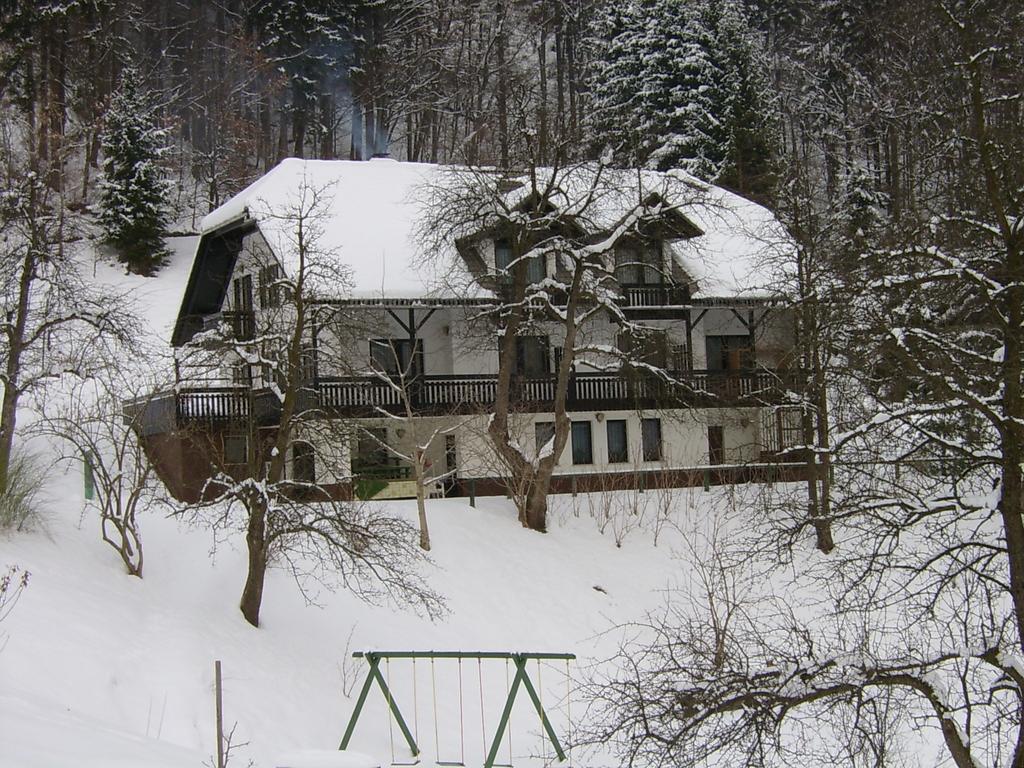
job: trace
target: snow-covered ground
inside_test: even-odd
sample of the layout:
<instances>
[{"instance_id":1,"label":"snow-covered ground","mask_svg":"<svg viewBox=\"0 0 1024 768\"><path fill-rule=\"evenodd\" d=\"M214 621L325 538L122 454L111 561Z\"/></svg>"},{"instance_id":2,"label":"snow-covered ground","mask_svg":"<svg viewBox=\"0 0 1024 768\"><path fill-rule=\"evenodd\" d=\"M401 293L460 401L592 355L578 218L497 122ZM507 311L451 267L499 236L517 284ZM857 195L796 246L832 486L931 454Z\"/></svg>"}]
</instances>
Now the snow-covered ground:
<instances>
[{"instance_id":1,"label":"snow-covered ground","mask_svg":"<svg viewBox=\"0 0 1024 768\"><path fill-rule=\"evenodd\" d=\"M221 543L212 558L209 533L185 530L156 513L143 521L148 568L142 581L124 575L113 552L100 542L93 520L77 524L81 477L72 473L52 479L53 510L45 531L0 540L0 563L16 563L32 572L29 588L2 630L8 636L0 660L0 765L61 766L69 755L87 756L86 765L114 765L119 754L130 764L197 766L214 751L214 659L223 661L226 725L237 724L236 740L251 742L241 753L269 767L278 753L299 748L335 749L344 729L365 670L346 662L349 652L360 649L446 649L573 652L580 656L571 673L615 651L618 634L607 630L659 606L663 589L682 568L666 539L654 548L649 535L636 531L618 548L610 532L602 536L588 515L572 516L568 497L555 499L556 521L546 536L521 529L506 499L482 499L475 510L464 500L430 501L434 565L426 570L432 586L446 597L448 616L434 622L390 606L370 607L344 592L315 594L317 606L308 606L290 576L275 571L267 585L261 629L252 629L235 607L245 570L241 541ZM464 732L467 763L482 763L479 674L483 673L485 730L489 741L503 701L506 670L503 662L463 663L463 726L459 725L458 666L455 661L419 662L414 709L411 663L395 661L388 671L399 704L416 723L427 762L435 758L432 681L436 683L442 761L461 757L460 731ZM382 695L374 688L350 747L390 761L390 743ZM559 662L528 668L560 734L567 730L565 667ZM524 695L513 714L515 763L544 749ZM413 502L389 502L412 519Z\"/></svg>"},{"instance_id":2,"label":"snow-covered ground","mask_svg":"<svg viewBox=\"0 0 1024 768\"><path fill-rule=\"evenodd\" d=\"M214 660L223 662L225 724L235 730L230 766L275 766L284 752L337 749L366 668L350 661L351 651L362 649L532 651L571 652L580 657L569 669L573 679L582 676L587 666L614 653L620 636L613 628L663 604L665 587L685 577L688 564L677 556L683 531L704 523L710 507L725 491L680 490L674 515L678 527L665 529L656 547L650 531L632 530L619 547L610 527L600 534L583 498L553 497L551 533L543 535L521 529L507 499L481 499L474 509L463 498L427 502L434 552L424 575L447 602L447 614L436 622L394 606L369 606L343 591L310 593L311 605L288 574L274 570L268 580L260 630L247 625L236 608L246 567L242 539L214 542L208 531L185 529L161 510L151 510L142 521L146 558L145 579L126 577L114 552L100 541L96 520L81 518L81 470L53 468L46 483L46 522L35 531L0 536L0 566L15 564L31 572L30 585L0 631L0 766L137 766L145 768L214 764ZM507 667L501 662L395 662L386 667L396 698L423 746L422 762L461 760L480 766L505 698ZM155 279L126 278L114 267L97 264L96 278L117 287L132 287L153 331L167 339L187 276L194 238L175 239L173 262ZM583 707L562 662L528 668L558 733L567 735ZM386 766L393 758L384 699L374 688L350 746ZM526 697L521 696L512 717L511 752L516 766L552 761ZM394 512L415 520L414 502L388 502ZM395 760L410 761L394 728ZM504 743L499 762L508 762L509 744Z\"/></svg>"}]
</instances>

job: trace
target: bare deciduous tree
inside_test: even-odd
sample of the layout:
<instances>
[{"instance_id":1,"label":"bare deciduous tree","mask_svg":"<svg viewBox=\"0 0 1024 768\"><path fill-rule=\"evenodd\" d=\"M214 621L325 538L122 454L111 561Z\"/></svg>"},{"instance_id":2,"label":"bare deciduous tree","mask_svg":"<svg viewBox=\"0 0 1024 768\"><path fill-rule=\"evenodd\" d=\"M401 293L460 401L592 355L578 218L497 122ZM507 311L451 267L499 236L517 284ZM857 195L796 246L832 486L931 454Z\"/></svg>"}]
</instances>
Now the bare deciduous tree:
<instances>
[{"instance_id":1,"label":"bare deciduous tree","mask_svg":"<svg viewBox=\"0 0 1024 768\"><path fill-rule=\"evenodd\" d=\"M146 508L161 502L152 466L146 455L138 434L140 416L147 400L157 388L154 382L132 370L128 377L112 372L83 381L72 381L65 385L48 388L49 405L31 430L55 437L61 442L56 459L75 467L83 465L91 480L93 496L85 499L85 514L95 513L100 522L102 540L117 552L129 575L142 577L144 558L139 516Z\"/></svg>"},{"instance_id":2,"label":"bare deciduous tree","mask_svg":"<svg viewBox=\"0 0 1024 768\"><path fill-rule=\"evenodd\" d=\"M891 14L896 33L911 45L915 57L887 59L888 97L918 125L914 149L920 159L900 217L864 239L851 262L851 326L839 352L846 358L841 372L854 383L827 394L854 396L841 404L827 446L836 476L829 519L838 546L827 559L787 553L785 570L764 563L760 582L750 589L786 588L785 601L772 594L741 612L726 640L723 664L706 651L716 636L706 607L696 624L677 616L655 625L652 635L624 658L602 701L604 736L619 740L625 756L656 764L691 765L707 760L764 765L821 765L823 755L841 756L857 745L887 762L921 741L935 751L934 760L962 767L1024 764L1024 397L1024 275L1022 135L1016 127L1024 81L1010 62L1020 57L1024 15L1007 3L943 4L920 2ZM762 528L740 551L765 553ZM895 744L880 746L877 735L884 731Z\"/></svg>"},{"instance_id":3,"label":"bare deciduous tree","mask_svg":"<svg viewBox=\"0 0 1024 768\"><path fill-rule=\"evenodd\" d=\"M0 495L5 491L20 404L24 395L37 390L46 382L65 374L86 376L100 364L94 354L94 346L119 345L129 350L131 338L124 320L123 297L97 291L83 277L77 255L70 243L71 235L63 199L33 169L31 160L22 160L19 127L4 120L0 133L4 162L0 172L0 353L0 377L3 393L0 408Z\"/></svg>"},{"instance_id":4,"label":"bare deciduous tree","mask_svg":"<svg viewBox=\"0 0 1024 768\"><path fill-rule=\"evenodd\" d=\"M438 472L429 459L429 453L439 439L457 432L465 420L454 416L457 405L449 406L447 413L433 414L429 420L417 413L416 396L418 385L414 354L404 364L394 346L389 346L383 353L385 357L390 356L386 370L372 360L372 373L394 393L400 405L401 413L395 413L379 406L376 408L382 417L401 426L412 447L406 452L386 441L381 441L371 432L366 433L380 448L411 468L415 484L419 531L419 547L427 552L431 547L426 508L426 496L448 480L448 472Z\"/></svg>"},{"instance_id":5,"label":"bare deciduous tree","mask_svg":"<svg viewBox=\"0 0 1024 768\"><path fill-rule=\"evenodd\" d=\"M348 472L349 446L355 434L350 424L319 407L313 367L327 364L331 355L344 356L345 343L315 345L314 333L329 325L340 332L346 327L337 309L321 302L327 294L334 295L348 283L347 267L322 236L333 198L330 187L316 187L308 179L298 186L295 196L279 205L260 201L264 235L274 240L271 252L252 252L252 270L264 269L264 302L258 313L235 307L237 320L196 336L186 349L184 369L198 370L200 375L216 375L224 365L232 366L248 384L243 457L226 457L218 434L207 433L209 453L219 459L203 495L209 503L180 513L217 529L244 531L249 567L239 606L247 622L258 627L267 568L275 561L287 567L297 578L312 577L327 585L339 583L368 599L387 597L418 606L432 614L440 610L440 601L416 571L424 559L415 543L415 528L374 505L347 500L343 491Z\"/></svg>"},{"instance_id":6,"label":"bare deciduous tree","mask_svg":"<svg viewBox=\"0 0 1024 768\"><path fill-rule=\"evenodd\" d=\"M526 492L521 501L514 495L522 525L544 532L551 478L570 434L569 399L574 374L581 362L601 370L622 370L625 364L636 373L669 382L666 371L642 359L641 351L594 340L590 333L598 320L606 320L620 330L643 336L651 329L626 317L621 307L616 272L616 247L634 237L642 237L648 226L671 226L672 213L696 198L700 193L679 176L615 171L599 163L551 168L532 167L522 172L496 172L474 169L454 169L430 190L431 217L422 230L428 250L447 254L451 242L457 243L477 285L491 290L497 301L480 309L470 322L498 335L497 381L493 415L487 425L490 442L511 476L512 485ZM531 335L549 336L555 353L550 403L544 410L553 415L553 433L549 443L535 456L517 437L514 419L521 393L521 344ZM481 243L501 241L508 246L504 264L478 250ZM668 260L654 268L664 272L672 268Z\"/></svg>"}]
</instances>

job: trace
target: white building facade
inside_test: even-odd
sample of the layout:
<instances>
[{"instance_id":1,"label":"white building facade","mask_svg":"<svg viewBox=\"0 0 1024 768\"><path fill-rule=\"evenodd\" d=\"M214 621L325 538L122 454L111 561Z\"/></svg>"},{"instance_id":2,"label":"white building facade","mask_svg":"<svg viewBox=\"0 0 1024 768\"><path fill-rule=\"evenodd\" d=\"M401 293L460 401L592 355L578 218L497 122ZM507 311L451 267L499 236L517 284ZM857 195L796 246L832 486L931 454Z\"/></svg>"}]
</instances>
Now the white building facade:
<instances>
[{"instance_id":1,"label":"white building facade","mask_svg":"<svg viewBox=\"0 0 1024 768\"><path fill-rule=\"evenodd\" d=\"M336 493L349 493L361 478L372 478L376 495L399 496L408 493L408 458L428 434L427 465L448 494L502 493L505 474L486 433L498 380L501 327L495 308L508 299L502 279L511 254L503 237L485 228L439 242L442 188L469 171L377 159L365 162L287 160L207 217L172 341L178 352L178 387L153 401L144 431L163 480L179 498L196 497L210 445L223 451L216 461L241 464L253 449L252 421L273 430L278 371L262 357L244 352L296 322L293 292L300 277L304 286L303 406L312 415L349 424L348 436L330 452L303 445L290 460L290 471L308 475ZM619 172L601 184L610 191L597 204L581 173L565 179L587 190L589 210L564 192L566 213L577 227L588 227L611 281L607 310L593 312L582 326L566 397L572 432L555 470L553 491L737 481L778 474L801 437L799 411L789 385L795 374L792 318L780 291L788 241L766 209L683 175ZM542 451L550 436L556 375L565 329L556 317L539 317L517 341L512 382L513 428L524 455ZM537 285L561 275L557 256L539 252L526 267L526 279ZM204 331L224 328L240 345L198 352ZM656 225L629 229L638 198ZM174 439L188 429L216 437L201 442ZM497 192L514 214L518 189Z\"/></svg>"}]
</instances>

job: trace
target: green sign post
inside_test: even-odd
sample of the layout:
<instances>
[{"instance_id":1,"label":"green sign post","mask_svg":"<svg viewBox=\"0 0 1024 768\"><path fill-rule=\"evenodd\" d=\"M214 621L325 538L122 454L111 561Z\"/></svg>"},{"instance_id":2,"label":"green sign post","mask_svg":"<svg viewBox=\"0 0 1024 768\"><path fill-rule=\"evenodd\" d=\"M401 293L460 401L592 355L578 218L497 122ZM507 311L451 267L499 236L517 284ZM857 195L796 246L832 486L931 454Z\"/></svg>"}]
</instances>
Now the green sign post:
<instances>
[{"instance_id":1,"label":"green sign post","mask_svg":"<svg viewBox=\"0 0 1024 768\"><path fill-rule=\"evenodd\" d=\"M95 494L94 458L92 452L86 451L83 454L83 464L84 496L85 500L94 500Z\"/></svg>"}]
</instances>

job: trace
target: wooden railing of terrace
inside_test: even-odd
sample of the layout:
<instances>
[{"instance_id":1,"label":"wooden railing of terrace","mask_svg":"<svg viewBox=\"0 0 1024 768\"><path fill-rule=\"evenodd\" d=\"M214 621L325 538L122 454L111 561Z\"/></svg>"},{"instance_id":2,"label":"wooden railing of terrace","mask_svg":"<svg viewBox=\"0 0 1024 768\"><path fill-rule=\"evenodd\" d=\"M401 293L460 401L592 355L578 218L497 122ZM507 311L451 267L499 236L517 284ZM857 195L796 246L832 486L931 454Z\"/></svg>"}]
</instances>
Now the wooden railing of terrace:
<instances>
[{"instance_id":1,"label":"wooden railing of terrace","mask_svg":"<svg viewBox=\"0 0 1024 768\"><path fill-rule=\"evenodd\" d=\"M722 371L700 370L670 373L664 377L641 373L632 374L590 372L573 374L568 385L567 406L570 411L679 408L690 407L749 407L787 402L788 377L777 372L762 369L749 371ZM388 383L375 376L320 378L310 383L308 396L301 399L303 411L319 409L328 417L365 417L404 410L403 395ZM261 424L273 423L276 399L268 390L248 390L244 385L232 386L183 386L173 393L178 422L209 422L242 421L250 417L250 409ZM408 384L407 396L416 413L427 416L454 413L486 412L495 400L497 385L496 375L441 375L420 377ZM555 395L556 377L513 377L511 400L522 411L544 412L550 409Z\"/></svg>"}]
</instances>

